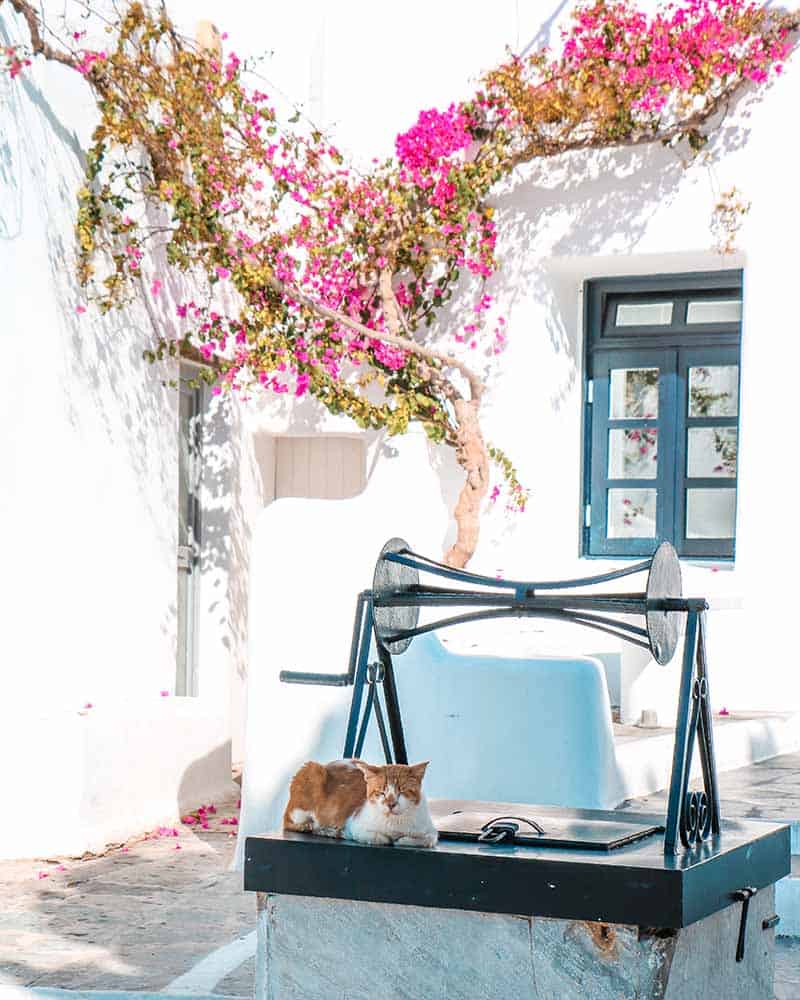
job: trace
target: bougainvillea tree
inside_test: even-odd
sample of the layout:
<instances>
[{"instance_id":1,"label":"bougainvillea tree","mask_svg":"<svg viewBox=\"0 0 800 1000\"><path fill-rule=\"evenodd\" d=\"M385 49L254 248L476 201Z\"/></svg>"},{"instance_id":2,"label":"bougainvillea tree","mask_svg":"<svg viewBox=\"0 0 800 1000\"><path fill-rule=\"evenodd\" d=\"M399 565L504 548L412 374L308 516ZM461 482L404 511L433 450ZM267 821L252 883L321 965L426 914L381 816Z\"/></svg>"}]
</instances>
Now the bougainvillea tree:
<instances>
[{"instance_id":1,"label":"bougainvillea tree","mask_svg":"<svg viewBox=\"0 0 800 1000\"><path fill-rule=\"evenodd\" d=\"M559 50L511 57L483 76L471 98L441 110L426 110L396 140L394 156L363 172L348 164L328 136L296 120L281 121L268 94L248 86L246 68L208 24L195 40L182 37L164 10L131 3L113 24L106 50L84 48L81 33L50 44L40 14L25 0L5 0L26 22L30 44L4 50L4 68L15 77L38 55L59 61L81 74L96 97L99 119L87 158L86 183L78 193L78 275L88 297L106 310L142 292L144 271L154 259L190 276L197 294L177 306L182 325L180 340L154 344L150 359L194 349L209 362L214 391L252 392L255 385L277 394L312 395L331 412L347 414L360 426L401 433L418 421L432 440L452 447L466 478L455 509L458 535L446 561L463 567L476 549L480 511L489 491L492 458L506 479L511 505L524 508L526 494L507 455L484 441L479 416L486 383L469 360L481 333L500 351L506 332L491 297L498 234L489 196L517 165L578 150L659 142L701 149L722 112L743 89L761 86L782 67L800 18L740 0L690 0L645 16L628 0L598 0L576 4ZM444 307L456 288L473 296L470 319L446 328ZM145 276L147 294L160 295L165 273Z\"/></svg>"}]
</instances>

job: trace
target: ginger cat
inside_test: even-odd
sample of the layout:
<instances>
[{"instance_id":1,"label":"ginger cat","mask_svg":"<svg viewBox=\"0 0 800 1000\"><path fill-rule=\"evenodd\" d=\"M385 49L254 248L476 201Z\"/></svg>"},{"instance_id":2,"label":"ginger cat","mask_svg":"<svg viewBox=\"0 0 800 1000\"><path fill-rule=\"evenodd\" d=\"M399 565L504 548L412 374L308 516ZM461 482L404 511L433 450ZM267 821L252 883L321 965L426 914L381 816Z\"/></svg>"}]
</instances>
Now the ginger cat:
<instances>
[{"instance_id":1,"label":"ginger cat","mask_svg":"<svg viewBox=\"0 0 800 1000\"><path fill-rule=\"evenodd\" d=\"M355 759L337 761L324 765L314 762L305 763L291 780L289 801L283 816L283 828L288 831L307 832L348 839L364 844L433 847L439 839L421 785L428 761L414 765L396 765L374 766Z\"/></svg>"}]
</instances>

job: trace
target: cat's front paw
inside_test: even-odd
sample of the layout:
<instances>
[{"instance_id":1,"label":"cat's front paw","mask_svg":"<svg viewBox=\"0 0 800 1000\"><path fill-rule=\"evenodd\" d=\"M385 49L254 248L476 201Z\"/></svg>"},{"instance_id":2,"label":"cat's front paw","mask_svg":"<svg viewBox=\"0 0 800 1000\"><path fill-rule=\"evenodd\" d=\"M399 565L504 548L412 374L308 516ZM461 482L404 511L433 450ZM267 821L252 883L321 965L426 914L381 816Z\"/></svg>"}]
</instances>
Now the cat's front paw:
<instances>
[{"instance_id":1,"label":"cat's front paw","mask_svg":"<svg viewBox=\"0 0 800 1000\"><path fill-rule=\"evenodd\" d=\"M374 831L365 831L352 838L359 843L376 846L387 846L392 844L392 839L385 833Z\"/></svg>"},{"instance_id":2,"label":"cat's front paw","mask_svg":"<svg viewBox=\"0 0 800 1000\"><path fill-rule=\"evenodd\" d=\"M398 846L406 846L432 848L438 843L438 833L432 832L433 833L409 835L400 838L394 843Z\"/></svg>"}]
</instances>

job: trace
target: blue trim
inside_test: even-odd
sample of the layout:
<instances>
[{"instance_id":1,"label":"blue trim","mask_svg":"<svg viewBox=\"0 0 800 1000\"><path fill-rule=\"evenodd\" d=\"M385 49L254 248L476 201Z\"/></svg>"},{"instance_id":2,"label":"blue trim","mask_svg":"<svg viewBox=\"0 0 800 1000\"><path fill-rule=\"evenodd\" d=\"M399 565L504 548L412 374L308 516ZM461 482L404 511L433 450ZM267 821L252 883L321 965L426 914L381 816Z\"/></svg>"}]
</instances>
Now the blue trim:
<instances>
[{"instance_id":1,"label":"blue trim","mask_svg":"<svg viewBox=\"0 0 800 1000\"><path fill-rule=\"evenodd\" d=\"M671 541L681 557L729 561L735 556L735 539L688 539L685 530L686 451L689 426L739 426L737 418L687 418L688 366L730 364L740 365L740 323L686 324L686 312L689 300L719 297L722 293L741 296L742 271L732 271L595 280L584 282L584 335L585 379L593 379L593 403L589 402L584 388L583 477L583 521L580 530L582 556L601 558L615 557L632 558L651 555L662 540ZM614 368L659 367L659 411L657 420L612 420L609 416L610 372ZM608 477L609 433L613 429L657 427L658 468L656 478L615 480ZM652 538L607 538L608 490L613 488L656 489L656 535ZM675 304L671 323L658 327L615 328L612 308L620 301L643 301L649 298L671 299ZM738 477L692 479L692 487L737 488ZM585 526L585 504L591 504L591 525Z\"/></svg>"}]
</instances>

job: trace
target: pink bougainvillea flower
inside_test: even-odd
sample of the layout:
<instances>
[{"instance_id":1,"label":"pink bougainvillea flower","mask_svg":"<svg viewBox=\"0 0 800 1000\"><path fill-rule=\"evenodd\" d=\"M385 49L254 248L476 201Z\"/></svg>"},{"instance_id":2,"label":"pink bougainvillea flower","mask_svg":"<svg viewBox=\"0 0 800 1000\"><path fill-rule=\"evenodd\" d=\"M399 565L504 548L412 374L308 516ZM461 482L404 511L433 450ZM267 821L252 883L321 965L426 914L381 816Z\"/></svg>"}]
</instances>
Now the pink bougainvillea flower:
<instances>
[{"instance_id":1,"label":"pink bougainvillea flower","mask_svg":"<svg viewBox=\"0 0 800 1000\"><path fill-rule=\"evenodd\" d=\"M123 847L122 849L122 853L127 853L129 852L129 848L127 847Z\"/></svg>"},{"instance_id":2,"label":"pink bougainvillea flower","mask_svg":"<svg viewBox=\"0 0 800 1000\"><path fill-rule=\"evenodd\" d=\"M84 314L86 311L86 307L83 305L78 305L75 310L78 315Z\"/></svg>"},{"instance_id":3,"label":"pink bougainvillea flower","mask_svg":"<svg viewBox=\"0 0 800 1000\"><path fill-rule=\"evenodd\" d=\"M162 288L162 282L158 279L154 279L151 285L151 293L154 297L158 296Z\"/></svg>"},{"instance_id":4,"label":"pink bougainvillea flower","mask_svg":"<svg viewBox=\"0 0 800 1000\"><path fill-rule=\"evenodd\" d=\"M193 825L198 822L197 818L191 815L188 815L181 817L181 822L185 825Z\"/></svg>"},{"instance_id":5,"label":"pink bougainvillea flower","mask_svg":"<svg viewBox=\"0 0 800 1000\"><path fill-rule=\"evenodd\" d=\"M63 864L59 864L56 868L57 871L65 871L67 870L65 866Z\"/></svg>"},{"instance_id":6,"label":"pink bougainvillea flower","mask_svg":"<svg viewBox=\"0 0 800 1000\"><path fill-rule=\"evenodd\" d=\"M181 850L182 848L180 844L176 844L174 849L177 850Z\"/></svg>"},{"instance_id":7,"label":"pink bougainvillea flower","mask_svg":"<svg viewBox=\"0 0 800 1000\"><path fill-rule=\"evenodd\" d=\"M86 702L83 706L84 709L90 709L94 707L93 703L90 702Z\"/></svg>"},{"instance_id":8,"label":"pink bougainvillea flower","mask_svg":"<svg viewBox=\"0 0 800 1000\"><path fill-rule=\"evenodd\" d=\"M40 880L44 879L49 877L49 873L48 873L44 871L39 871L37 874L37 878Z\"/></svg>"},{"instance_id":9,"label":"pink bougainvillea flower","mask_svg":"<svg viewBox=\"0 0 800 1000\"><path fill-rule=\"evenodd\" d=\"M161 690L160 692L160 696L163 697L168 697L171 693L167 690Z\"/></svg>"},{"instance_id":10,"label":"pink bougainvillea flower","mask_svg":"<svg viewBox=\"0 0 800 1000\"><path fill-rule=\"evenodd\" d=\"M720 709L719 714L721 716L729 716L730 714L729 710L725 707L724 707Z\"/></svg>"},{"instance_id":11,"label":"pink bougainvillea flower","mask_svg":"<svg viewBox=\"0 0 800 1000\"><path fill-rule=\"evenodd\" d=\"M220 279L224 280L230 277L230 270L226 267L221 266L217 266L215 269L217 275Z\"/></svg>"}]
</instances>

